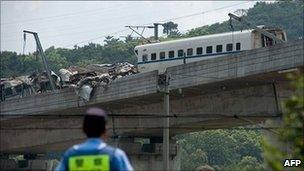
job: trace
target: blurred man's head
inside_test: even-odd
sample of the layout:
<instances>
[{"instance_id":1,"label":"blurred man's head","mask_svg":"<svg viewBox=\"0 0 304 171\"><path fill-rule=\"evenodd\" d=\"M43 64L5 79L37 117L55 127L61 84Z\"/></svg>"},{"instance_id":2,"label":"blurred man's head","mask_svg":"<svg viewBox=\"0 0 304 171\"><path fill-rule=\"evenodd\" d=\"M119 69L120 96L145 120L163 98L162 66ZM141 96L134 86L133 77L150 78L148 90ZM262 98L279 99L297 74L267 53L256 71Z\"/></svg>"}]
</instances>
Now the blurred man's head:
<instances>
[{"instance_id":1,"label":"blurred man's head","mask_svg":"<svg viewBox=\"0 0 304 171\"><path fill-rule=\"evenodd\" d=\"M97 138L102 136L106 131L106 122L107 116L105 111L101 109L96 107L93 107L86 110L83 122L83 130L85 134L86 134L88 138Z\"/></svg>"}]
</instances>

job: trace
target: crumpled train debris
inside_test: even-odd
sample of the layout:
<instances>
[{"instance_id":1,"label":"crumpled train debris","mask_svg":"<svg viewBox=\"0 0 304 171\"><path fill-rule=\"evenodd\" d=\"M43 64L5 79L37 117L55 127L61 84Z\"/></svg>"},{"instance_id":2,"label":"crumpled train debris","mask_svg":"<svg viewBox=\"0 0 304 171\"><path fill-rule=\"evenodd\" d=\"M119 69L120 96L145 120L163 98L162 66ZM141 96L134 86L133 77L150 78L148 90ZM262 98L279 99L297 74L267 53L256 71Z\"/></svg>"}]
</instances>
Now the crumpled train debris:
<instances>
[{"instance_id":1,"label":"crumpled train debris","mask_svg":"<svg viewBox=\"0 0 304 171\"><path fill-rule=\"evenodd\" d=\"M95 88L99 86L105 90L106 86L114 80L125 76L134 74L138 73L137 68L133 65L124 61L123 63L107 64L93 64L89 65L85 68L78 67L74 66L70 66L69 68L64 68L60 69L58 76L55 72L51 71L51 75L57 89L65 88L70 87L74 88L77 95L86 101L89 101L93 94ZM51 90L50 82L45 71L41 73L34 72L31 75L25 76L6 78L1 78L0 86L1 90L1 101L12 98L18 98L33 94L42 93Z\"/></svg>"}]
</instances>

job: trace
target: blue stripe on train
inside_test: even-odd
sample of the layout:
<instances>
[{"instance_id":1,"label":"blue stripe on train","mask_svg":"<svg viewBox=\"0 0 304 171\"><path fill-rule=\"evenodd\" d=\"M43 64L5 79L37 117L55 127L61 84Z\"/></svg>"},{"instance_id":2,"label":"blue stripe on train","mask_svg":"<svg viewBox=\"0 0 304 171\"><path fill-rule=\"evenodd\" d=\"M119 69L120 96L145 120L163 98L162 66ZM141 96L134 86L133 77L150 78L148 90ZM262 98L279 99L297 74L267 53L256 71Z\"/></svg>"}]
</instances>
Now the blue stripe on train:
<instances>
[{"instance_id":1,"label":"blue stripe on train","mask_svg":"<svg viewBox=\"0 0 304 171\"><path fill-rule=\"evenodd\" d=\"M178 60L183 60L184 58L188 59L189 58L206 57L211 56L223 55L228 54L232 54L242 52L240 51L230 51L232 52L228 52L216 53L212 54L198 55L194 56L182 57L177 57L165 59L151 61L141 62L136 63L139 64L145 64L150 63L161 62L165 61Z\"/></svg>"}]
</instances>

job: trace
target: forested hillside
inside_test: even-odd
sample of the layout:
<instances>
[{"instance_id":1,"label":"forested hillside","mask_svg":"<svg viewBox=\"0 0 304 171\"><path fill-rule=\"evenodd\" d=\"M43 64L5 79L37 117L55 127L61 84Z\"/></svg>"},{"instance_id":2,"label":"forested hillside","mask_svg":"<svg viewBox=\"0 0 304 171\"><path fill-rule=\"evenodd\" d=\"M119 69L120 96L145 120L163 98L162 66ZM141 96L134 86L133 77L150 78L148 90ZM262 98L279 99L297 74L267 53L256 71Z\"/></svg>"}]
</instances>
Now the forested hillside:
<instances>
[{"instance_id":1,"label":"forested hillside","mask_svg":"<svg viewBox=\"0 0 304 171\"><path fill-rule=\"evenodd\" d=\"M71 66L71 65L82 66L93 63L110 63L127 61L136 65L136 59L132 49L143 41L129 36L124 40L117 39L109 36L100 44L90 43L81 47L76 46L72 49L58 48L50 47L45 50L51 69L57 72L59 68ZM273 3L257 2L253 8L247 9L241 9L234 12L240 15L244 15L247 20L256 25L262 25L280 27L286 30L288 35L288 39L291 40L297 39L303 36L303 1L278 1L280 2ZM14 52L3 51L1 54L1 77L16 76L14 75L29 74L38 69L42 70L41 62L39 56L37 57L33 54L22 55ZM168 38L161 38L161 40L167 40L186 37L190 37L209 34L231 31L229 20L221 23L217 23L196 28L193 29L184 34L179 34L176 24L172 23L167 24L163 32L168 34ZM237 30L242 29L241 24L233 20L234 29ZM170 30L170 26L174 28Z\"/></svg>"},{"instance_id":2,"label":"forested hillside","mask_svg":"<svg viewBox=\"0 0 304 171\"><path fill-rule=\"evenodd\" d=\"M215 130L199 132L192 133L178 136L178 143L182 146L181 159L181 164L182 170L194 170L200 166L207 165L212 166L215 170L229 170L233 171L240 170L240 168L244 168L241 170L264 170L262 154L262 147L260 142L262 138L260 130L248 130L245 128L242 129L232 130Z\"/></svg>"},{"instance_id":3,"label":"forested hillside","mask_svg":"<svg viewBox=\"0 0 304 171\"><path fill-rule=\"evenodd\" d=\"M278 27L286 30L287 34L288 40L293 40L298 39L303 37L303 21L304 17L303 10L303 2L297 1L291 1L286 0L273 3L257 2L253 8L247 9L240 9L234 12L236 14L243 17L248 21L256 26L260 25L264 25L267 27ZM211 34L232 31L230 26L229 21L226 21L221 23L216 23L209 26L204 26L190 30L189 32L184 35L187 37L191 37L201 35ZM247 28L242 26L239 22L232 20L232 25L234 26L234 30L246 29Z\"/></svg>"}]
</instances>

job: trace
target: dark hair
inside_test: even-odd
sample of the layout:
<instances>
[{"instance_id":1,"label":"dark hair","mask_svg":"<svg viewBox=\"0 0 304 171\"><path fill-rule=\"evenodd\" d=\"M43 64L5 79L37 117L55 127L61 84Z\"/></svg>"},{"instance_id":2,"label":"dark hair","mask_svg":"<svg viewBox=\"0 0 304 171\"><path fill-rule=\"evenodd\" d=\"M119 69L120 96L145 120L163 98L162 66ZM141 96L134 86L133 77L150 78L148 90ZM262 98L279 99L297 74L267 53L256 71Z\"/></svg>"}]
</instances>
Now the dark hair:
<instances>
[{"instance_id":1,"label":"dark hair","mask_svg":"<svg viewBox=\"0 0 304 171\"><path fill-rule=\"evenodd\" d=\"M105 117L92 115L86 115L84 116L83 125L83 130L87 137L91 138L95 138L99 137L103 134L105 133L106 129L106 121Z\"/></svg>"}]
</instances>

